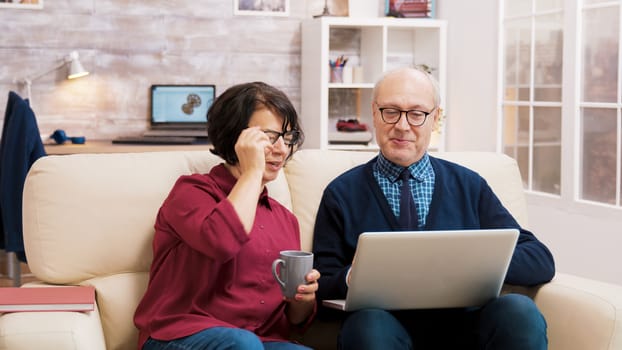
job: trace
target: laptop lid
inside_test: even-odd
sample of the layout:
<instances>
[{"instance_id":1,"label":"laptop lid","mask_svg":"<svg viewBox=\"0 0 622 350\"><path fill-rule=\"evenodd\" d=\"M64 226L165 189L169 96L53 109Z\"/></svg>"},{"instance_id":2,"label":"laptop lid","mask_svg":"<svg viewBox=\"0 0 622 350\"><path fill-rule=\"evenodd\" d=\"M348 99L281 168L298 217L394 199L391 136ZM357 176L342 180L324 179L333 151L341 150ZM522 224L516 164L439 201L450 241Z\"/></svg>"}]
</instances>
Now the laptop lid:
<instances>
[{"instance_id":1,"label":"laptop lid","mask_svg":"<svg viewBox=\"0 0 622 350\"><path fill-rule=\"evenodd\" d=\"M494 230L419 231L391 232L369 232L360 234L351 274L346 300L324 300L323 305L347 311L365 308L379 308L389 310L412 309L447 308L479 306L498 296L501 290L519 233L517 229L500 229Z\"/></svg>"},{"instance_id":2,"label":"laptop lid","mask_svg":"<svg viewBox=\"0 0 622 350\"><path fill-rule=\"evenodd\" d=\"M151 116L150 120L152 129L189 129L200 130L206 134L207 112L215 98L215 85L204 84L202 85L152 85L150 90L151 104Z\"/></svg>"}]
</instances>

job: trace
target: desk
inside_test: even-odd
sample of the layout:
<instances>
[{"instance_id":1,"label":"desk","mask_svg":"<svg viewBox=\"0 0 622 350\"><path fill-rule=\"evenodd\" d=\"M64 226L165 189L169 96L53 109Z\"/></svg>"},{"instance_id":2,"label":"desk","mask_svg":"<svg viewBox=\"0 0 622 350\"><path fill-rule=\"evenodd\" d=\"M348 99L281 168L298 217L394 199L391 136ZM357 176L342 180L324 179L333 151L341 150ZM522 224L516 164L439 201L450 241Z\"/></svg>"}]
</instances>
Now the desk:
<instances>
[{"instance_id":1,"label":"desk","mask_svg":"<svg viewBox=\"0 0 622 350\"><path fill-rule=\"evenodd\" d=\"M167 151L190 150L208 150L211 146L208 144L174 145L160 144L114 144L109 140L87 140L85 144L76 144L66 143L61 145L55 144L44 144L45 151L49 155L62 155L84 153L125 153L146 152Z\"/></svg>"}]
</instances>

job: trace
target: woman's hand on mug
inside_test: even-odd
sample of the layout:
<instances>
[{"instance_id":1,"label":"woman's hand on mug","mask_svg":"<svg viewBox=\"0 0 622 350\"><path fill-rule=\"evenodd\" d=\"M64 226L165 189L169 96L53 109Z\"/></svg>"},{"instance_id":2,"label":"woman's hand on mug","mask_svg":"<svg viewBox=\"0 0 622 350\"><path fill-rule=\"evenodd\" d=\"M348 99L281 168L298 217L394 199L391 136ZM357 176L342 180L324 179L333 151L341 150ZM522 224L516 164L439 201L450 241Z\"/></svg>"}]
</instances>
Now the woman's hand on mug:
<instances>
[{"instance_id":1,"label":"woman's hand on mug","mask_svg":"<svg viewBox=\"0 0 622 350\"><path fill-rule=\"evenodd\" d=\"M294 297L294 301L311 302L315 300L315 294L318 289L318 280L320 277L319 271L312 269L305 277L307 283L299 285L297 289L297 292Z\"/></svg>"}]
</instances>

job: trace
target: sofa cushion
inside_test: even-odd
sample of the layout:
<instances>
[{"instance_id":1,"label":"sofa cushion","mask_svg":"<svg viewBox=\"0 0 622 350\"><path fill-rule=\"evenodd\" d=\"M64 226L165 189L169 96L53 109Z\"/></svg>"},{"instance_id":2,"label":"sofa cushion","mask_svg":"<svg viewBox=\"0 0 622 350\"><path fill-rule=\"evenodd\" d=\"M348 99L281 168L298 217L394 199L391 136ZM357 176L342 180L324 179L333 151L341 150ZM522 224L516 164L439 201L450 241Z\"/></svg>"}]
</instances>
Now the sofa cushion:
<instances>
[{"instance_id":1,"label":"sofa cushion","mask_svg":"<svg viewBox=\"0 0 622 350\"><path fill-rule=\"evenodd\" d=\"M107 154L81 154L43 157L34 164L27 178L24 193L24 237L30 269L38 279L51 283L70 284L97 277L120 273L148 271L152 259L151 244L157 211L177 178L183 174L207 172L222 160L206 151L170 152ZM290 194L283 173L269 187L269 193L287 207L291 208Z\"/></svg>"},{"instance_id":2,"label":"sofa cushion","mask_svg":"<svg viewBox=\"0 0 622 350\"><path fill-rule=\"evenodd\" d=\"M551 349L562 349L566 350L575 349L622 349L622 290L622 286L601 282L567 274L557 273L552 283L548 283L542 286L535 297L535 301L547 320L548 328L549 345Z\"/></svg>"},{"instance_id":3,"label":"sofa cushion","mask_svg":"<svg viewBox=\"0 0 622 350\"><path fill-rule=\"evenodd\" d=\"M106 350L103 331L96 304L94 311L86 312L21 312L0 314L0 349L42 349L42 343L46 349L55 349L78 350L84 349L97 350ZM35 283L28 287L36 287Z\"/></svg>"},{"instance_id":4,"label":"sofa cushion","mask_svg":"<svg viewBox=\"0 0 622 350\"><path fill-rule=\"evenodd\" d=\"M135 349L138 343L138 331L134 325L133 320L134 312L148 284L148 272L142 272L138 273L131 273L117 274L95 278L84 282L95 287L97 291L97 299L102 327L105 331L105 335L106 349L112 350L129 349Z\"/></svg>"}]
</instances>

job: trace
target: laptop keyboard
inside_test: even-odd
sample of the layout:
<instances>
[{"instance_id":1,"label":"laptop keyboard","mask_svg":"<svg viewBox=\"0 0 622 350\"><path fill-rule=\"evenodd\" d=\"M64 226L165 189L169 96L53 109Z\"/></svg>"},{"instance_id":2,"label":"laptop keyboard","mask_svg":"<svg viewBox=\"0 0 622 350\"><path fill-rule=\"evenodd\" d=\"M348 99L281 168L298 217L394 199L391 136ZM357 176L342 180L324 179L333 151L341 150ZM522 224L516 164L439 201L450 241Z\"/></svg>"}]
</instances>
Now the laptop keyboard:
<instances>
[{"instance_id":1,"label":"laptop keyboard","mask_svg":"<svg viewBox=\"0 0 622 350\"><path fill-rule=\"evenodd\" d=\"M112 140L112 144L152 144L171 145L190 144L207 143L203 140L193 137L169 136L125 136L123 137L118 137Z\"/></svg>"},{"instance_id":2,"label":"laptop keyboard","mask_svg":"<svg viewBox=\"0 0 622 350\"><path fill-rule=\"evenodd\" d=\"M206 137L207 133L206 129L149 129L142 135L152 137L161 137L159 136L168 137Z\"/></svg>"}]
</instances>

